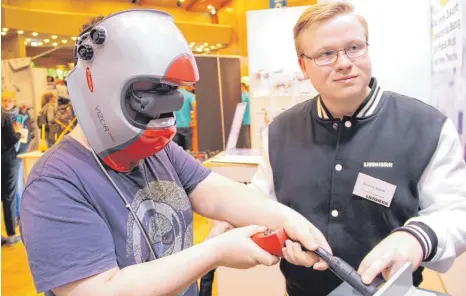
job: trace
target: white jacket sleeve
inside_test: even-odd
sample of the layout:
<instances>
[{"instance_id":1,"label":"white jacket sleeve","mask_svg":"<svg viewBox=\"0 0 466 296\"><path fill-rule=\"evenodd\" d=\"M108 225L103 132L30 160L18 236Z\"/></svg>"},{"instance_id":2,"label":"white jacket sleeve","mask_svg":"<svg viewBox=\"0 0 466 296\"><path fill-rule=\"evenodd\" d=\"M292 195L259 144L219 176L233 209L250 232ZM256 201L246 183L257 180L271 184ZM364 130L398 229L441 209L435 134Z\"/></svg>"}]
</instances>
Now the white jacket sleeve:
<instances>
[{"instance_id":1,"label":"white jacket sleeve","mask_svg":"<svg viewBox=\"0 0 466 296\"><path fill-rule=\"evenodd\" d=\"M411 219L404 225L419 233L423 237L427 252L424 257L425 261L422 265L428 268L441 272L447 272L456 258L466 251L466 167L457 131L452 121L447 119L442 129L437 148L423 174L418 185L420 211L419 216Z\"/></svg>"},{"instance_id":2,"label":"white jacket sleeve","mask_svg":"<svg viewBox=\"0 0 466 296\"><path fill-rule=\"evenodd\" d=\"M269 155L268 150L269 150L268 141L268 129L264 129L262 137L262 147L261 152L262 156L262 160L258 167L258 168L249 186L250 186L258 190L264 195L276 201L276 197L274 189L273 180L273 175L272 170L269 159Z\"/></svg>"}]
</instances>

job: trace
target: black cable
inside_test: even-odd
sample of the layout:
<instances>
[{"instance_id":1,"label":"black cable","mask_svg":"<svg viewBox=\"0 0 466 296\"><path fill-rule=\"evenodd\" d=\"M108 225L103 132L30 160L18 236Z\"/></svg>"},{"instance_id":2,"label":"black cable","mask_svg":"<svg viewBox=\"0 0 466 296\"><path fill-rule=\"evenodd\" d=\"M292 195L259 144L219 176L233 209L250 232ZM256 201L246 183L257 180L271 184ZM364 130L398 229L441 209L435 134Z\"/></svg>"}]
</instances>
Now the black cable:
<instances>
[{"instance_id":1,"label":"black cable","mask_svg":"<svg viewBox=\"0 0 466 296\"><path fill-rule=\"evenodd\" d=\"M92 156L93 154L94 158L103 172L106 176L117 192L124 203L126 208L130 211L138 226L141 232L142 233L150 252L152 257L153 257L153 260L157 259L155 252L150 241L149 237L144 228L141 222L126 199L123 194L110 176L99 159L97 155L93 149L91 147Z\"/></svg>"}]
</instances>

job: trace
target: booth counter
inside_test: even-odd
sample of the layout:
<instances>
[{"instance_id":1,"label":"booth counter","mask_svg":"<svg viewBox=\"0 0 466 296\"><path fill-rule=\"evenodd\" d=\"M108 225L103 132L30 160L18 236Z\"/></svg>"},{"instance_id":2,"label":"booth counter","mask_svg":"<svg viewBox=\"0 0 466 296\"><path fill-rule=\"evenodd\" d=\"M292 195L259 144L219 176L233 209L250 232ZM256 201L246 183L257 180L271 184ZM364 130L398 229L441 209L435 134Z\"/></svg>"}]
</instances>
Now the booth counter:
<instances>
[{"instance_id":1,"label":"booth counter","mask_svg":"<svg viewBox=\"0 0 466 296\"><path fill-rule=\"evenodd\" d=\"M217 155L203 162L203 165L218 174L226 177L238 182L246 183L250 183L257 169L257 167L260 161L260 156L255 155L247 156L235 154L228 154L225 150Z\"/></svg>"}]
</instances>

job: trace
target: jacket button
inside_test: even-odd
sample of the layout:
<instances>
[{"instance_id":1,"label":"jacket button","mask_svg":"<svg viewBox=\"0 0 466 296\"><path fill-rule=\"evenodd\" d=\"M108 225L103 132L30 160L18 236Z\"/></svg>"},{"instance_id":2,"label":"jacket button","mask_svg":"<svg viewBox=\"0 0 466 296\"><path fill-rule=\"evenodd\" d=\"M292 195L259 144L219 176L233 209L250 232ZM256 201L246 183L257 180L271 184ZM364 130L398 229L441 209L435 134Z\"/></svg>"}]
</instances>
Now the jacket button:
<instances>
[{"instance_id":1,"label":"jacket button","mask_svg":"<svg viewBox=\"0 0 466 296\"><path fill-rule=\"evenodd\" d=\"M333 123L333 129L336 130L338 129L338 123L334 122L336 123Z\"/></svg>"},{"instance_id":2,"label":"jacket button","mask_svg":"<svg viewBox=\"0 0 466 296\"><path fill-rule=\"evenodd\" d=\"M345 124L346 127L349 128L353 125L352 124L351 121L346 121Z\"/></svg>"},{"instance_id":3,"label":"jacket button","mask_svg":"<svg viewBox=\"0 0 466 296\"><path fill-rule=\"evenodd\" d=\"M338 164L335 166L335 170L337 171L341 171L343 167L341 166L343 165Z\"/></svg>"},{"instance_id":4,"label":"jacket button","mask_svg":"<svg viewBox=\"0 0 466 296\"><path fill-rule=\"evenodd\" d=\"M334 217L338 217L339 214L337 210L332 210L331 215Z\"/></svg>"}]
</instances>

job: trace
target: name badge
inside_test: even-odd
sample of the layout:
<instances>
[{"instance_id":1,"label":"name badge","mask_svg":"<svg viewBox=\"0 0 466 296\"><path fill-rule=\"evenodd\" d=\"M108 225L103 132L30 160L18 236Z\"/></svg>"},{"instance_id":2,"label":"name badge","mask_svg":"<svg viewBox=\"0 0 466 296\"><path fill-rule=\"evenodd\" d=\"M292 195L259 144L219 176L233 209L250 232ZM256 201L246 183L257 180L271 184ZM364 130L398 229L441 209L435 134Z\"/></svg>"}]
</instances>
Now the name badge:
<instances>
[{"instance_id":1,"label":"name badge","mask_svg":"<svg viewBox=\"0 0 466 296\"><path fill-rule=\"evenodd\" d=\"M362 173L359 173L355 186L353 190L353 194L371 201L382 205L386 207L390 207L397 186L381 180Z\"/></svg>"}]
</instances>

